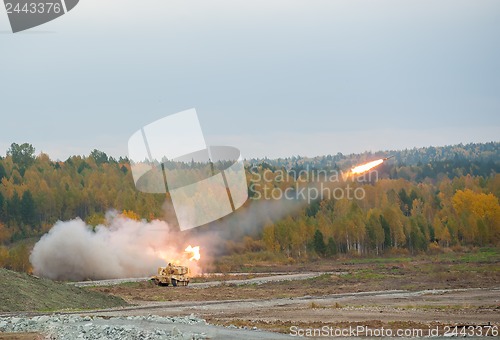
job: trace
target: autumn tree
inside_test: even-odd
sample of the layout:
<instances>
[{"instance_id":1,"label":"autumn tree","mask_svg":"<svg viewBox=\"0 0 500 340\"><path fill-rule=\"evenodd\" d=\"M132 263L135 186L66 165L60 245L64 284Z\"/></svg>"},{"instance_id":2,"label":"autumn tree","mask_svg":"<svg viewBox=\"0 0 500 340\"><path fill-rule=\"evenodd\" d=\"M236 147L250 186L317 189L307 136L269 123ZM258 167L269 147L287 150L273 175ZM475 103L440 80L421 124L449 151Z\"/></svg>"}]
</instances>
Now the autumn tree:
<instances>
[{"instance_id":1,"label":"autumn tree","mask_svg":"<svg viewBox=\"0 0 500 340\"><path fill-rule=\"evenodd\" d=\"M29 260L30 252L30 248L24 243L22 242L9 250L9 263L8 267L13 270L21 272L31 272L31 265Z\"/></svg>"},{"instance_id":2,"label":"autumn tree","mask_svg":"<svg viewBox=\"0 0 500 340\"><path fill-rule=\"evenodd\" d=\"M141 220L140 216L138 214L131 210L123 210L121 214L119 215L121 216L128 219L139 221Z\"/></svg>"},{"instance_id":3,"label":"autumn tree","mask_svg":"<svg viewBox=\"0 0 500 340\"><path fill-rule=\"evenodd\" d=\"M382 226L381 220L382 216L381 216L379 211L375 209L370 209L367 214L367 218L366 229L370 249L374 249L376 254L379 255L383 249L385 239L385 235L384 230ZM390 237L389 239L389 245L390 243ZM387 231L390 233L390 230Z\"/></svg>"},{"instance_id":4,"label":"autumn tree","mask_svg":"<svg viewBox=\"0 0 500 340\"><path fill-rule=\"evenodd\" d=\"M23 193L20 204L20 209L21 219L23 223L29 225L33 226L35 224L36 216L36 209L34 200L30 190L27 190Z\"/></svg>"},{"instance_id":5,"label":"autumn tree","mask_svg":"<svg viewBox=\"0 0 500 340\"><path fill-rule=\"evenodd\" d=\"M325 256L327 249L326 245L324 241L324 237L320 230L316 230L314 234L313 243L313 247L314 249L318 255Z\"/></svg>"},{"instance_id":6,"label":"autumn tree","mask_svg":"<svg viewBox=\"0 0 500 340\"><path fill-rule=\"evenodd\" d=\"M3 246L0 245L0 268L5 268L8 266L9 262L9 251L7 247Z\"/></svg>"},{"instance_id":7,"label":"autumn tree","mask_svg":"<svg viewBox=\"0 0 500 340\"><path fill-rule=\"evenodd\" d=\"M5 222L6 221L5 204L5 199L1 191L0 194L0 222L3 221Z\"/></svg>"},{"instance_id":8,"label":"autumn tree","mask_svg":"<svg viewBox=\"0 0 500 340\"><path fill-rule=\"evenodd\" d=\"M1 222L0 223L0 246L7 243L10 239L11 235L10 231L7 229L6 225Z\"/></svg>"},{"instance_id":9,"label":"autumn tree","mask_svg":"<svg viewBox=\"0 0 500 340\"><path fill-rule=\"evenodd\" d=\"M435 231L435 239L438 244L442 246L449 247L449 246L451 242L451 236L448 228L442 223L441 219L437 216L434 219L433 223Z\"/></svg>"},{"instance_id":10,"label":"autumn tree","mask_svg":"<svg viewBox=\"0 0 500 340\"><path fill-rule=\"evenodd\" d=\"M326 246L326 254L331 257L336 255L337 253L337 246L335 240L334 241L333 237L329 237Z\"/></svg>"},{"instance_id":11,"label":"autumn tree","mask_svg":"<svg viewBox=\"0 0 500 340\"><path fill-rule=\"evenodd\" d=\"M7 152L7 156L11 156L14 163L18 165L21 169L25 169L34 163L35 159L35 149L32 145L28 143L24 143L20 145L16 143L12 143L10 148Z\"/></svg>"},{"instance_id":12,"label":"autumn tree","mask_svg":"<svg viewBox=\"0 0 500 340\"><path fill-rule=\"evenodd\" d=\"M403 224L402 212L397 208L391 207L387 207L383 212L384 218L388 225L389 226L392 245L395 249L405 244L406 238L404 233Z\"/></svg>"},{"instance_id":13,"label":"autumn tree","mask_svg":"<svg viewBox=\"0 0 500 340\"><path fill-rule=\"evenodd\" d=\"M349 211L347 217L347 222L349 226L349 231L352 235L351 239L353 244L353 248L360 254L363 252L365 237L366 239L366 230L365 215L357 203L353 201L350 206Z\"/></svg>"},{"instance_id":14,"label":"autumn tree","mask_svg":"<svg viewBox=\"0 0 500 340\"><path fill-rule=\"evenodd\" d=\"M383 244L385 248L389 248L392 247L391 234L390 226L388 222L383 215L380 215L380 223L384 233L384 242Z\"/></svg>"},{"instance_id":15,"label":"autumn tree","mask_svg":"<svg viewBox=\"0 0 500 340\"><path fill-rule=\"evenodd\" d=\"M7 217L9 222L20 223L21 221L21 201L17 192L15 190L11 198L7 202L7 211L8 217Z\"/></svg>"},{"instance_id":16,"label":"autumn tree","mask_svg":"<svg viewBox=\"0 0 500 340\"><path fill-rule=\"evenodd\" d=\"M500 239L500 206L497 198L492 194L477 193L467 189L465 190L458 190L452 198L453 207L462 220L462 232L468 241L473 241L479 245L484 245L488 243L497 243Z\"/></svg>"},{"instance_id":17,"label":"autumn tree","mask_svg":"<svg viewBox=\"0 0 500 340\"><path fill-rule=\"evenodd\" d=\"M0 165L0 183L1 183L3 178L7 178L7 173L5 169L5 168L1 162Z\"/></svg>"},{"instance_id":18,"label":"autumn tree","mask_svg":"<svg viewBox=\"0 0 500 340\"><path fill-rule=\"evenodd\" d=\"M264 227L263 232L263 239L265 246L268 251L274 252L279 251L279 246L276 241L275 237L274 226L272 225L268 225Z\"/></svg>"},{"instance_id":19,"label":"autumn tree","mask_svg":"<svg viewBox=\"0 0 500 340\"><path fill-rule=\"evenodd\" d=\"M108 163L109 161L108 155L102 151L95 149L91 152L90 157L92 157L97 165L101 165L105 163Z\"/></svg>"}]
</instances>

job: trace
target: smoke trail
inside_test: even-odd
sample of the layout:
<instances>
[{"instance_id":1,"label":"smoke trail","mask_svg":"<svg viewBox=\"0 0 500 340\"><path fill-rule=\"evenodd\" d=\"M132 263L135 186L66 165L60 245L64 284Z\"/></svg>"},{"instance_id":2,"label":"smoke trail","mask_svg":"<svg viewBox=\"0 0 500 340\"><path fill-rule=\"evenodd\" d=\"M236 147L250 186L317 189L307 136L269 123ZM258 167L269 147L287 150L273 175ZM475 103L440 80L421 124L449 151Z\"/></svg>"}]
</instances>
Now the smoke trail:
<instances>
[{"instance_id":1,"label":"smoke trail","mask_svg":"<svg viewBox=\"0 0 500 340\"><path fill-rule=\"evenodd\" d=\"M177 235L171 232L167 223L157 220L150 222L130 220L116 215L108 217L108 226L99 225L94 230L80 219L63 222L57 222L54 226L35 246L30 257L35 274L41 276L56 280L91 280L137 277L143 277L155 274L158 266L165 266L166 262L175 259L182 263L187 261L180 242L169 242L169 239L174 239ZM199 271L195 262L189 264L192 270Z\"/></svg>"},{"instance_id":2,"label":"smoke trail","mask_svg":"<svg viewBox=\"0 0 500 340\"><path fill-rule=\"evenodd\" d=\"M246 205L235 212L220 219L203 226L186 231L186 235L200 241L203 245L204 257L209 260L203 262L210 267L216 257L230 254L227 247L229 240L237 242L241 242L245 236L250 236L257 239L261 237L261 232L265 226L276 222L288 216L292 216L297 213L305 206L305 202L298 200L282 200L250 200Z\"/></svg>"}]
</instances>

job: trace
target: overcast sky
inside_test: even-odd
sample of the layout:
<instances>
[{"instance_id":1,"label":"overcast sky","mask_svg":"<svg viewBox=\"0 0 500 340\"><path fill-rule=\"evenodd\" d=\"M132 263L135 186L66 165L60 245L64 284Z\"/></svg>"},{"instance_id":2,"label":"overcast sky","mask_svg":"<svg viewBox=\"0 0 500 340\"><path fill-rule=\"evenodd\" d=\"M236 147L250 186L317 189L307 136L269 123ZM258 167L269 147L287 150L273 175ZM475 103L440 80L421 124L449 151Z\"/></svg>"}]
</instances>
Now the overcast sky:
<instances>
[{"instance_id":1,"label":"overcast sky","mask_svg":"<svg viewBox=\"0 0 500 340\"><path fill-rule=\"evenodd\" d=\"M165 116L196 107L208 144L230 145L241 149L244 157L309 156L473 142L500 141L500 0L407 1L259 0L192 1L182 0L82 0L71 12L47 24L22 33L12 34L5 9L0 10L0 155L4 155L11 142L29 142L55 159L65 159L72 154L86 154L96 147L114 156L127 155L127 140L137 129Z\"/></svg>"}]
</instances>

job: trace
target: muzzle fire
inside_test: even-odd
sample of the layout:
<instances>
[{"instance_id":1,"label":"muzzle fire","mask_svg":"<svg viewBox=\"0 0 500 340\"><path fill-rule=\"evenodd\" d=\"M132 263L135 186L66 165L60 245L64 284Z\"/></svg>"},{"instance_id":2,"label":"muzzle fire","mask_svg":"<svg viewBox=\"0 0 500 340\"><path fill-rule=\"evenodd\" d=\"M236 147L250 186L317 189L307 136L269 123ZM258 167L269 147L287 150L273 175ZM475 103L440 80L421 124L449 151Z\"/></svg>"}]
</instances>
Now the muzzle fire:
<instances>
[{"instance_id":1,"label":"muzzle fire","mask_svg":"<svg viewBox=\"0 0 500 340\"><path fill-rule=\"evenodd\" d=\"M156 275L152 276L151 279L157 286L168 286L170 285L175 286L186 286L189 284L191 277L199 274L199 269L197 262L201 259L200 250L200 246L194 246L189 245L185 250L181 259L178 259L169 261L166 267L159 267ZM192 262L196 260L196 263Z\"/></svg>"},{"instance_id":2,"label":"muzzle fire","mask_svg":"<svg viewBox=\"0 0 500 340\"><path fill-rule=\"evenodd\" d=\"M189 255L191 255L189 259L189 261L198 261L201 259L200 250L200 246L197 246L193 247L190 245L185 249L185 253Z\"/></svg>"}]
</instances>

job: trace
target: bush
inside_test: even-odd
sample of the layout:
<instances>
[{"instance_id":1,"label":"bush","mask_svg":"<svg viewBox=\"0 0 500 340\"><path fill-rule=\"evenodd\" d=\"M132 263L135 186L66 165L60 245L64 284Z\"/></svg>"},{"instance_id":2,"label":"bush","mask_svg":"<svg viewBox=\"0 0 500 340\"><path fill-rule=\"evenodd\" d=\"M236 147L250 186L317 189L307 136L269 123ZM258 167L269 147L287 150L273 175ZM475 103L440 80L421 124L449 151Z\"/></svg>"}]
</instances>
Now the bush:
<instances>
[{"instance_id":1,"label":"bush","mask_svg":"<svg viewBox=\"0 0 500 340\"><path fill-rule=\"evenodd\" d=\"M402 248L392 248L389 250L389 254L392 255L400 256L401 255L409 255L409 253L408 249Z\"/></svg>"},{"instance_id":2,"label":"bush","mask_svg":"<svg viewBox=\"0 0 500 340\"><path fill-rule=\"evenodd\" d=\"M20 244L10 249L9 254L9 262L7 267L15 271L21 272L25 272L30 273L32 270L31 264L29 260L31 249L25 244Z\"/></svg>"},{"instance_id":3,"label":"bush","mask_svg":"<svg viewBox=\"0 0 500 340\"><path fill-rule=\"evenodd\" d=\"M444 252L442 248L436 243L434 242L429 244L427 252L428 254L435 255L440 254Z\"/></svg>"},{"instance_id":4,"label":"bush","mask_svg":"<svg viewBox=\"0 0 500 340\"><path fill-rule=\"evenodd\" d=\"M7 248L5 247L0 247L0 268L5 268L8 266L10 257L9 256L9 252Z\"/></svg>"}]
</instances>

